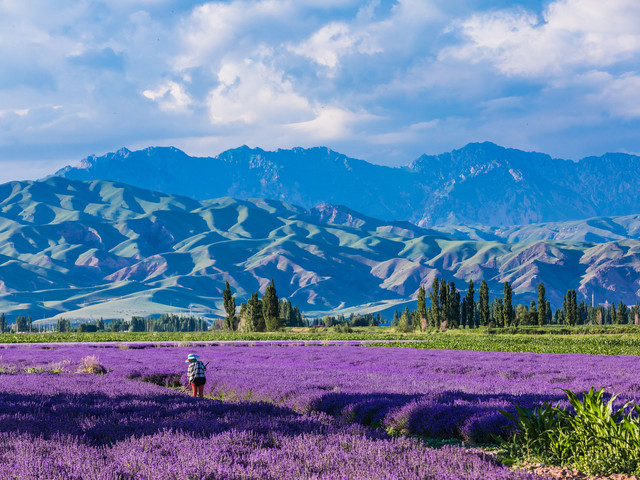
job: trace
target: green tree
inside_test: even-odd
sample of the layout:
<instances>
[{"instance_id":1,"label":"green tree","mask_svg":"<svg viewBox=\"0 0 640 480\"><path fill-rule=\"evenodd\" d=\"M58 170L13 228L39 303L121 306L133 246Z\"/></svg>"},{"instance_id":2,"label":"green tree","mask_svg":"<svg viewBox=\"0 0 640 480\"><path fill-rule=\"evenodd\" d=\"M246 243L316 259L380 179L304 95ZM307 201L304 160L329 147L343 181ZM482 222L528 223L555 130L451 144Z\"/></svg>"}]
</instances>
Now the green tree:
<instances>
[{"instance_id":1,"label":"green tree","mask_svg":"<svg viewBox=\"0 0 640 480\"><path fill-rule=\"evenodd\" d=\"M432 284L432 289L430 293L431 306L429 311L430 315L430 324L432 327L439 328L441 321L441 312L439 300L439 281L436 276Z\"/></svg>"},{"instance_id":2,"label":"green tree","mask_svg":"<svg viewBox=\"0 0 640 480\"><path fill-rule=\"evenodd\" d=\"M516 316L515 326L520 325L525 325L528 323L529 315L529 311L526 305L520 304L519 303L516 307L516 311L515 318Z\"/></svg>"},{"instance_id":3,"label":"green tree","mask_svg":"<svg viewBox=\"0 0 640 480\"><path fill-rule=\"evenodd\" d=\"M452 296L451 309L452 328L459 328L460 322L461 308L460 304L461 300L460 292L458 292L455 286L454 282L451 283Z\"/></svg>"},{"instance_id":4,"label":"green tree","mask_svg":"<svg viewBox=\"0 0 640 480\"><path fill-rule=\"evenodd\" d=\"M0 333L6 333L7 329L7 325L4 312L1 314L0 315Z\"/></svg>"},{"instance_id":5,"label":"green tree","mask_svg":"<svg viewBox=\"0 0 640 480\"><path fill-rule=\"evenodd\" d=\"M421 331L425 331L427 326L427 314L425 296L425 288L421 285L418 290L417 299L417 316L419 320L419 324Z\"/></svg>"},{"instance_id":6,"label":"green tree","mask_svg":"<svg viewBox=\"0 0 640 480\"><path fill-rule=\"evenodd\" d=\"M60 333L69 332L71 329L70 320L69 320L61 318L57 320L56 329L57 332L62 332Z\"/></svg>"},{"instance_id":7,"label":"green tree","mask_svg":"<svg viewBox=\"0 0 640 480\"><path fill-rule=\"evenodd\" d=\"M16 318L16 331L19 332L23 332L27 331L27 320L25 316L20 316Z\"/></svg>"},{"instance_id":8,"label":"green tree","mask_svg":"<svg viewBox=\"0 0 640 480\"><path fill-rule=\"evenodd\" d=\"M538 323L541 328L544 325L547 319L547 301L545 295L545 290L544 286L542 282L540 282L537 287L538 301Z\"/></svg>"},{"instance_id":9,"label":"green tree","mask_svg":"<svg viewBox=\"0 0 640 480\"><path fill-rule=\"evenodd\" d=\"M473 280L469 280L468 288L465 299L466 299L466 324L472 329L475 325L475 314L474 285Z\"/></svg>"},{"instance_id":10,"label":"green tree","mask_svg":"<svg viewBox=\"0 0 640 480\"><path fill-rule=\"evenodd\" d=\"M232 294L230 289L230 285L227 280L225 283L225 289L223 292L223 300L224 308L226 313L225 322L225 329L233 331L237 329L238 322L236 320L236 308L235 299Z\"/></svg>"},{"instance_id":11,"label":"green tree","mask_svg":"<svg viewBox=\"0 0 640 480\"><path fill-rule=\"evenodd\" d=\"M505 327L504 316L504 308L503 299L498 297L494 297L492 304L492 315L493 321L496 327Z\"/></svg>"},{"instance_id":12,"label":"green tree","mask_svg":"<svg viewBox=\"0 0 640 480\"><path fill-rule=\"evenodd\" d=\"M440 296L440 318L441 322L447 322L445 326L449 327L449 322L448 324L450 308L448 296L449 296L449 290L448 281L447 283L443 277L440 281L440 286L439 290Z\"/></svg>"},{"instance_id":13,"label":"green tree","mask_svg":"<svg viewBox=\"0 0 640 480\"><path fill-rule=\"evenodd\" d=\"M405 310L402 314L396 327L396 331L405 333L409 333L414 330L414 326L412 325L410 311L406 307Z\"/></svg>"},{"instance_id":14,"label":"green tree","mask_svg":"<svg viewBox=\"0 0 640 480\"><path fill-rule=\"evenodd\" d=\"M479 294L478 307L480 315L481 322L483 326L488 326L490 321L489 291L488 286L485 280L483 280L480 287Z\"/></svg>"},{"instance_id":15,"label":"green tree","mask_svg":"<svg viewBox=\"0 0 640 480\"><path fill-rule=\"evenodd\" d=\"M536 325L538 321L538 312L535 300L531 300L529 308L529 313L528 324L531 325Z\"/></svg>"},{"instance_id":16,"label":"green tree","mask_svg":"<svg viewBox=\"0 0 640 480\"><path fill-rule=\"evenodd\" d=\"M266 329L264 317L262 311L262 302L257 293L252 293L250 299L247 301L245 311L245 331L250 332L262 332Z\"/></svg>"},{"instance_id":17,"label":"green tree","mask_svg":"<svg viewBox=\"0 0 640 480\"><path fill-rule=\"evenodd\" d=\"M508 281L505 281L503 289L504 297L503 313L504 325L506 327L512 326L515 322L515 313L512 302L512 288Z\"/></svg>"},{"instance_id":18,"label":"green tree","mask_svg":"<svg viewBox=\"0 0 640 480\"><path fill-rule=\"evenodd\" d=\"M268 331L276 331L283 327L279 315L279 303L273 279L272 279L266 290L262 300L262 308L266 329Z\"/></svg>"},{"instance_id":19,"label":"green tree","mask_svg":"<svg viewBox=\"0 0 640 480\"><path fill-rule=\"evenodd\" d=\"M628 307L621 301L619 301L618 308L616 316L618 324L627 324L628 322Z\"/></svg>"}]
</instances>

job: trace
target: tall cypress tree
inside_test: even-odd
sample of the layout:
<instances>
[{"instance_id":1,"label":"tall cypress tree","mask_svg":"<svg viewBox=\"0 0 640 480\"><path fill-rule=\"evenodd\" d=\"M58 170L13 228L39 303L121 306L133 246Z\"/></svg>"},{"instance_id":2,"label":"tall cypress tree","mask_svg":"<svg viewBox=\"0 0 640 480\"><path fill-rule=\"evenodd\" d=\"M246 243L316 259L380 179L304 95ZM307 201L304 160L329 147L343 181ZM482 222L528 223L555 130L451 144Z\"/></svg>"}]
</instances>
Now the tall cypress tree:
<instances>
[{"instance_id":1,"label":"tall cypress tree","mask_svg":"<svg viewBox=\"0 0 640 480\"><path fill-rule=\"evenodd\" d=\"M575 289L572 289L571 294L571 301L572 325L576 325L578 320L578 311L577 298Z\"/></svg>"},{"instance_id":2,"label":"tall cypress tree","mask_svg":"<svg viewBox=\"0 0 640 480\"><path fill-rule=\"evenodd\" d=\"M627 324L628 322L628 307L621 301L619 301L617 313L616 317L617 319L618 324Z\"/></svg>"},{"instance_id":3,"label":"tall cypress tree","mask_svg":"<svg viewBox=\"0 0 640 480\"><path fill-rule=\"evenodd\" d=\"M7 326L6 322L5 315L3 312L1 315L0 313L0 333L5 333L7 330Z\"/></svg>"},{"instance_id":4,"label":"tall cypress tree","mask_svg":"<svg viewBox=\"0 0 640 480\"><path fill-rule=\"evenodd\" d=\"M466 295L461 301L461 328L465 328L467 320L468 315L467 310L467 302Z\"/></svg>"},{"instance_id":5,"label":"tall cypress tree","mask_svg":"<svg viewBox=\"0 0 640 480\"><path fill-rule=\"evenodd\" d=\"M277 331L282 327L279 315L279 303L273 279L272 279L266 290L262 300L262 310L267 331Z\"/></svg>"},{"instance_id":6,"label":"tall cypress tree","mask_svg":"<svg viewBox=\"0 0 640 480\"><path fill-rule=\"evenodd\" d=\"M547 302L545 296L545 290L544 286L542 282L540 282L537 287L538 301L538 323L540 328L545 324L547 317Z\"/></svg>"},{"instance_id":7,"label":"tall cypress tree","mask_svg":"<svg viewBox=\"0 0 640 480\"><path fill-rule=\"evenodd\" d=\"M496 297L498 298L494 298L492 308L493 312L493 316L494 322L496 327L505 327L504 310L503 298Z\"/></svg>"},{"instance_id":8,"label":"tall cypress tree","mask_svg":"<svg viewBox=\"0 0 640 480\"><path fill-rule=\"evenodd\" d=\"M232 295L230 288L229 282L227 280L225 288L223 292L223 296L224 308L226 313L225 322L225 328L232 331L237 329L236 314L236 308L235 299Z\"/></svg>"},{"instance_id":9,"label":"tall cypress tree","mask_svg":"<svg viewBox=\"0 0 640 480\"><path fill-rule=\"evenodd\" d=\"M512 288L508 281L505 280L503 290L504 295L503 314L503 318L505 326L506 328L515 324L515 312L512 303Z\"/></svg>"},{"instance_id":10,"label":"tall cypress tree","mask_svg":"<svg viewBox=\"0 0 640 480\"><path fill-rule=\"evenodd\" d=\"M430 320L430 324L432 327L439 328L441 320L440 312L439 293L439 281L436 276L432 284L432 289L430 293L431 306L430 311L431 316Z\"/></svg>"},{"instance_id":11,"label":"tall cypress tree","mask_svg":"<svg viewBox=\"0 0 640 480\"><path fill-rule=\"evenodd\" d=\"M459 324L460 307L459 300L460 302L460 297L455 286L455 284L453 281L449 283L449 292L447 296L448 302L448 326L451 328L458 328Z\"/></svg>"},{"instance_id":12,"label":"tall cypress tree","mask_svg":"<svg viewBox=\"0 0 640 480\"><path fill-rule=\"evenodd\" d=\"M475 323L475 316L474 285L473 280L469 280L467 292L465 299L466 299L466 322L469 328L473 328Z\"/></svg>"},{"instance_id":13,"label":"tall cypress tree","mask_svg":"<svg viewBox=\"0 0 640 480\"><path fill-rule=\"evenodd\" d=\"M478 307L481 321L483 326L487 326L490 321L489 296L488 286L485 280L483 280L480 287L479 294Z\"/></svg>"},{"instance_id":14,"label":"tall cypress tree","mask_svg":"<svg viewBox=\"0 0 640 480\"><path fill-rule=\"evenodd\" d=\"M425 296L425 288L421 285L418 290L417 301L417 312L418 320L420 323L420 327L421 331L425 331L427 323L427 316Z\"/></svg>"},{"instance_id":15,"label":"tall cypress tree","mask_svg":"<svg viewBox=\"0 0 640 480\"><path fill-rule=\"evenodd\" d=\"M441 319L441 323L445 321L448 328L449 326L449 310L450 308L448 298L449 289L448 284L444 279L440 279L440 303Z\"/></svg>"}]
</instances>

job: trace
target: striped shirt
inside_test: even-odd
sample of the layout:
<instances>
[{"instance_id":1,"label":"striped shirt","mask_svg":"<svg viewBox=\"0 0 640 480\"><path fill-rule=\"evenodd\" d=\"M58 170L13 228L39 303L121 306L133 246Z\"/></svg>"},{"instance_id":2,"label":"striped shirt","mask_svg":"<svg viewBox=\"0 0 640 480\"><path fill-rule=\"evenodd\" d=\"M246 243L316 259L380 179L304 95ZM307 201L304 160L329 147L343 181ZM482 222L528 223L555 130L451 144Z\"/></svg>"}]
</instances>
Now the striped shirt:
<instances>
[{"instance_id":1,"label":"striped shirt","mask_svg":"<svg viewBox=\"0 0 640 480\"><path fill-rule=\"evenodd\" d=\"M189 364L187 375L189 383L193 382L194 378L206 378L206 367L202 361L198 360Z\"/></svg>"}]
</instances>

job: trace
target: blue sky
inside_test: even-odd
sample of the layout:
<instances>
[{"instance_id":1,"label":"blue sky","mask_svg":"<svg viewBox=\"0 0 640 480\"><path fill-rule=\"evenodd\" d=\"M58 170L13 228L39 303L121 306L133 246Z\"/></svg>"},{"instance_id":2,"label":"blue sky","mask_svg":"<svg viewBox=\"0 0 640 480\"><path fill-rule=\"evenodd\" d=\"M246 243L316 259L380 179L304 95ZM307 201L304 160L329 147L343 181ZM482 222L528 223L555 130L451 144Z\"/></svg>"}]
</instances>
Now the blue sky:
<instances>
[{"instance_id":1,"label":"blue sky","mask_svg":"<svg viewBox=\"0 0 640 480\"><path fill-rule=\"evenodd\" d=\"M132 149L155 145L173 145L193 155L212 155L243 144L269 149L324 145L351 156L389 165L403 165L424 153L442 153L484 139L519 149L542 151L561 158L577 159L610 151L640 152L640 2L634 0L483 1L479 0L404 0L400 1L300 0L227 1L145 0L74 1L0 0L0 180L36 178L93 153L100 154L125 146Z\"/></svg>"}]
</instances>

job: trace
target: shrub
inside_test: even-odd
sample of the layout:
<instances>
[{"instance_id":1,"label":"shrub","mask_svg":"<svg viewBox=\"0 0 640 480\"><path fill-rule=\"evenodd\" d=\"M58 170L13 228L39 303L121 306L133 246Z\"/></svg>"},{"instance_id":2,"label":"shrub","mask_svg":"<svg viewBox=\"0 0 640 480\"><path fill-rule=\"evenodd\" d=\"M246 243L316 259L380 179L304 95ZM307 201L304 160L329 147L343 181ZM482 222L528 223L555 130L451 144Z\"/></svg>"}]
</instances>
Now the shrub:
<instances>
[{"instance_id":1,"label":"shrub","mask_svg":"<svg viewBox=\"0 0 640 480\"><path fill-rule=\"evenodd\" d=\"M523 460L539 462L555 465L575 467L591 475L621 473L640 474L640 407L628 403L614 410L613 406L616 396L612 396L606 403L604 399L604 388L596 391L592 387L581 399L571 390L563 390L567 396L573 411L546 403L530 411L517 406L517 416L502 412L506 417L515 422L515 431L504 443L512 460Z\"/></svg>"},{"instance_id":2,"label":"shrub","mask_svg":"<svg viewBox=\"0 0 640 480\"><path fill-rule=\"evenodd\" d=\"M98 374L102 375L107 373L107 369L99 362L99 358L95 355L90 355L83 358L80 363L77 372L80 373L89 373Z\"/></svg>"}]
</instances>

